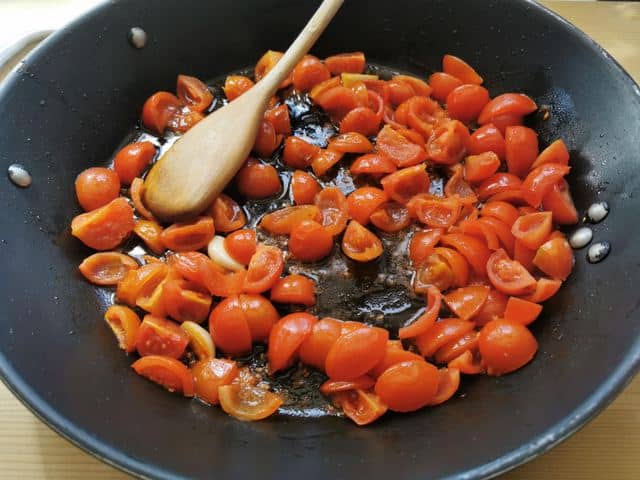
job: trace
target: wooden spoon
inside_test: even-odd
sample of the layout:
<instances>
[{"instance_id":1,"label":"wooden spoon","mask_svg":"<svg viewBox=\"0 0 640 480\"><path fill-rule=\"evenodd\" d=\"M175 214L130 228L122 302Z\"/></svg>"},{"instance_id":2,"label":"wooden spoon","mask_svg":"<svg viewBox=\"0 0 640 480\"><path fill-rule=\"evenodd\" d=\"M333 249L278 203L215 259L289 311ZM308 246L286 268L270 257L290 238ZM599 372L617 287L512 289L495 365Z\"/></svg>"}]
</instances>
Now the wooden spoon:
<instances>
[{"instance_id":1,"label":"wooden spoon","mask_svg":"<svg viewBox=\"0 0 640 480\"><path fill-rule=\"evenodd\" d=\"M217 110L198 123L187 132L158 160L146 177L143 195L144 203L157 218L167 221L182 220L202 213L223 190L243 164L251 151L266 108L270 99L295 66L314 44L342 5L343 0L324 0L309 22L276 65L265 77L248 91L224 107Z\"/></svg>"}]
</instances>

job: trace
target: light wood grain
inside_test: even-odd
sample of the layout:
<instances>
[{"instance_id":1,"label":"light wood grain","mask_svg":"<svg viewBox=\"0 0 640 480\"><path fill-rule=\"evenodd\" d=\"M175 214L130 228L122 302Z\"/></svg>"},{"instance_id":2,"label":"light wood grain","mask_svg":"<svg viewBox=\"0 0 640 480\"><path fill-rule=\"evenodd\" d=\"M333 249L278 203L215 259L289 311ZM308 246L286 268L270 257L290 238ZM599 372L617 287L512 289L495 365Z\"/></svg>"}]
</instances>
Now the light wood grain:
<instances>
[{"instance_id":1,"label":"light wood grain","mask_svg":"<svg viewBox=\"0 0 640 480\"><path fill-rule=\"evenodd\" d=\"M561 479L586 479L637 480L640 476L640 376L603 413L575 435L545 455L503 476L504 480ZM65 480L86 479L122 480L130 477L117 471L86 454L53 432L30 413L4 386L0 385L0 478ZM636 79L640 79L640 3L614 2L599 3L591 2L545 1L544 3L588 33L622 63Z\"/></svg>"}]
</instances>

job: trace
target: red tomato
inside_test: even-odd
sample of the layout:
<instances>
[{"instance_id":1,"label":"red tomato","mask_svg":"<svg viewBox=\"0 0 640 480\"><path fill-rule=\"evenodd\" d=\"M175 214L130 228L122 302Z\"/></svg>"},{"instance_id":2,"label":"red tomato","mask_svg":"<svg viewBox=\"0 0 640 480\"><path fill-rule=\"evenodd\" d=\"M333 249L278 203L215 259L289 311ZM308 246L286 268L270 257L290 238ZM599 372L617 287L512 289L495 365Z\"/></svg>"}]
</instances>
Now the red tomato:
<instances>
[{"instance_id":1,"label":"red tomato","mask_svg":"<svg viewBox=\"0 0 640 480\"><path fill-rule=\"evenodd\" d=\"M499 248L500 244L498 237L493 227L493 226L474 218L469 218L459 222L458 226L461 233L468 234L483 239L490 250L496 250ZM511 246L513 246L513 238L511 235ZM508 233L508 227L504 226L507 230Z\"/></svg>"},{"instance_id":2,"label":"red tomato","mask_svg":"<svg viewBox=\"0 0 640 480\"><path fill-rule=\"evenodd\" d=\"M363 325L362 328L341 335L331 347L327 355L325 364L327 376L334 380L353 380L365 374L380 362L385 355L388 332L384 329Z\"/></svg>"},{"instance_id":3,"label":"red tomato","mask_svg":"<svg viewBox=\"0 0 640 480\"><path fill-rule=\"evenodd\" d=\"M522 184L522 189L529 204L534 207L539 207L545 197L563 178L570 171L570 167L565 165L547 163L530 171Z\"/></svg>"},{"instance_id":4,"label":"red tomato","mask_svg":"<svg viewBox=\"0 0 640 480\"><path fill-rule=\"evenodd\" d=\"M256 81L260 81L264 76L272 70L283 55L283 52L269 50L260 58L256 65L254 70L254 74ZM285 88L289 86L292 82L291 75L280 84L279 88Z\"/></svg>"},{"instance_id":5,"label":"red tomato","mask_svg":"<svg viewBox=\"0 0 640 480\"><path fill-rule=\"evenodd\" d=\"M297 170L292 174L291 185L291 191L292 199L296 205L304 205L313 204L314 198L320 191L322 187L314 177L303 171Z\"/></svg>"},{"instance_id":6,"label":"red tomato","mask_svg":"<svg viewBox=\"0 0 640 480\"><path fill-rule=\"evenodd\" d=\"M468 156L465 160L464 169L464 176L467 181L471 183L480 183L495 174L500 166L500 158L494 152L490 151L481 154Z\"/></svg>"},{"instance_id":7,"label":"red tomato","mask_svg":"<svg viewBox=\"0 0 640 480\"><path fill-rule=\"evenodd\" d=\"M383 247L382 243L378 237L355 220L351 220L348 225L344 234L342 242L342 250L344 254L353 260L360 262L367 262L372 261L379 257L383 252Z\"/></svg>"},{"instance_id":8,"label":"red tomato","mask_svg":"<svg viewBox=\"0 0 640 480\"><path fill-rule=\"evenodd\" d=\"M311 166L315 175L319 177L324 175L335 165L341 160L344 155L344 153L326 149L320 149L314 156L311 162Z\"/></svg>"},{"instance_id":9,"label":"red tomato","mask_svg":"<svg viewBox=\"0 0 640 480\"><path fill-rule=\"evenodd\" d=\"M99 167L92 167L79 174L75 182L76 195L80 204L85 211L91 211L106 205L118 197L120 192L120 180L117 173L110 169Z\"/></svg>"},{"instance_id":10,"label":"red tomato","mask_svg":"<svg viewBox=\"0 0 640 480\"><path fill-rule=\"evenodd\" d=\"M284 401L280 395L271 392L263 388L250 385L232 383L231 385L223 385L218 388L220 406L228 414L243 421L255 421L264 419L272 415L277 411Z\"/></svg>"},{"instance_id":11,"label":"red tomato","mask_svg":"<svg viewBox=\"0 0 640 480\"><path fill-rule=\"evenodd\" d=\"M261 123L253 147L253 151L260 157L265 158L270 157L280 144L281 138L277 137L276 131L272 123L265 119Z\"/></svg>"},{"instance_id":12,"label":"red tomato","mask_svg":"<svg viewBox=\"0 0 640 480\"><path fill-rule=\"evenodd\" d=\"M438 120L444 118L444 113L435 101L429 98L416 96L409 99L399 106L395 113L395 117L399 122L408 126L412 129L419 133L425 138L429 138L433 132Z\"/></svg>"},{"instance_id":13,"label":"red tomato","mask_svg":"<svg viewBox=\"0 0 640 480\"><path fill-rule=\"evenodd\" d=\"M505 159L506 150L505 141L501 132L497 127L490 123L481 127L471 134L466 145L468 153L472 155L478 155L489 151L493 152L501 159Z\"/></svg>"},{"instance_id":14,"label":"red tomato","mask_svg":"<svg viewBox=\"0 0 640 480\"><path fill-rule=\"evenodd\" d=\"M528 325L535 321L541 312L543 307L541 305L516 297L509 297L504 314L504 320L510 321L524 325Z\"/></svg>"},{"instance_id":15,"label":"red tomato","mask_svg":"<svg viewBox=\"0 0 640 480\"><path fill-rule=\"evenodd\" d=\"M427 330L415 339L415 343L423 357L432 357L442 347L461 338L466 334L474 329L474 323L470 321L457 318L449 318L440 320Z\"/></svg>"},{"instance_id":16,"label":"red tomato","mask_svg":"<svg viewBox=\"0 0 640 480\"><path fill-rule=\"evenodd\" d=\"M216 347L228 354L233 355L240 355L248 353L251 349L252 341L252 337L245 313L244 313L238 296L232 296L225 299L216 306L211 312L209 319L209 327Z\"/></svg>"},{"instance_id":17,"label":"red tomato","mask_svg":"<svg viewBox=\"0 0 640 480\"><path fill-rule=\"evenodd\" d=\"M166 92L158 92L147 99L143 107L142 114L142 123L148 129L158 134L163 134L169 123L181 106L180 100L173 94Z\"/></svg>"},{"instance_id":18,"label":"red tomato","mask_svg":"<svg viewBox=\"0 0 640 480\"><path fill-rule=\"evenodd\" d=\"M423 265L426 259L433 253L435 245L437 244L440 238L444 233L444 229L437 228L415 231L409 244L409 257L411 260L414 267L417 267Z\"/></svg>"},{"instance_id":19,"label":"red tomato","mask_svg":"<svg viewBox=\"0 0 640 480\"><path fill-rule=\"evenodd\" d=\"M259 245L256 251L252 257L249 264L243 287L244 291L250 293L261 293L269 289L276 283L282 272L284 267L283 252L278 248L273 246Z\"/></svg>"},{"instance_id":20,"label":"red tomato","mask_svg":"<svg viewBox=\"0 0 640 480\"><path fill-rule=\"evenodd\" d=\"M414 89L407 83L400 80L391 80L387 82L389 94L389 101L393 107L396 107L415 95Z\"/></svg>"},{"instance_id":21,"label":"red tomato","mask_svg":"<svg viewBox=\"0 0 640 480\"><path fill-rule=\"evenodd\" d=\"M255 252L257 247L256 235L254 230L250 229L245 229L241 230L238 230L225 237L224 244L226 251L237 261L245 265L249 264L251 258Z\"/></svg>"},{"instance_id":22,"label":"red tomato","mask_svg":"<svg viewBox=\"0 0 640 480\"><path fill-rule=\"evenodd\" d=\"M488 90L478 85L466 84L458 87L449 93L446 99L447 109L452 118L468 123L476 119L484 107L490 100Z\"/></svg>"},{"instance_id":23,"label":"red tomato","mask_svg":"<svg viewBox=\"0 0 640 480\"><path fill-rule=\"evenodd\" d=\"M319 92L314 92L314 100L324 111L334 119L341 120L351 111L358 107L358 102L355 94L352 89L338 85ZM345 133L349 131L360 131L358 130L346 130Z\"/></svg>"},{"instance_id":24,"label":"red tomato","mask_svg":"<svg viewBox=\"0 0 640 480\"><path fill-rule=\"evenodd\" d=\"M283 153L283 160L286 165L299 169L304 169L310 166L313 158L320 150L320 148L294 136L289 136L285 141Z\"/></svg>"},{"instance_id":25,"label":"red tomato","mask_svg":"<svg viewBox=\"0 0 640 480\"><path fill-rule=\"evenodd\" d=\"M438 392L439 376L437 368L425 361L416 361L400 362L388 368L378 379L375 386L375 391L383 403L387 405L392 411L405 412L415 411L431 403Z\"/></svg>"},{"instance_id":26,"label":"red tomato","mask_svg":"<svg viewBox=\"0 0 640 480\"><path fill-rule=\"evenodd\" d=\"M139 359L132 364L132 368L140 375L145 377L159 384L171 392L177 392L181 393L185 396L189 397L194 395L194 390L193 379L188 368L176 359L157 355L151 355Z\"/></svg>"},{"instance_id":27,"label":"red tomato","mask_svg":"<svg viewBox=\"0 0 640 480\"><path fill-rule=\"evenodd\" d=\"M558 139L550 144L546 149L541 152L530 168L534 169L546 163L552 163L564 165L568 165L570 156L566 145L562 139Z\"/></svg>"},{"instance_id":28,"label":"red tomato","mask_svg":"<svg viewBox=\"0 0 640 480\"><path fill-rule=\"evenodd\" d=\"M461 160L464 156L466 151L465 145L469 137L468 129L460 121L453 120L436 129L427 144L427 153L429 158L433 163L447 165L451 165Z\"/></svg>"},{"instance_id":29,"label":"red tomato","mask_svg":"<svg viewBox=\"0 0 640 480\"><path fill-rule=\"evenodd\" d=\"M533 259L533 264L543 272L553 278L564 281L570 274L573 268L575 262L573 252L567 240L563 236L550 239L539 247Z\"/></svg>"},{"instance_id":30,"label":"red tomato","mask_svg":"<svg viewBox=\"0 0 640 480\"><path fill-rule=\"evenodd\" d=\"M72 235L78 238L86 245L96 250L109 250L118 246L131 232L135 226L134 213L128 202L123 198L116 198L106 205L95 210L74 217L71 224L71 231Z\"/></svg>"},{"instance_id":31,"label":"red tomato","mask_svg":"<svg viewBox=\"0 0 640 480\"><path fill-rule=\"evenodd\" d=\"M280 370L283 370L291 366L297 357L299 348L305 340L311 333L313 328L317 321L316 317L307 313L302 312L290 314L282 318L275 324L270 333L268 342L269 346L267 354L270 373L273 374Z\"/></svg>"},{"instance_id":32,"label":"red tomato","mask_svg":"<svg viewBox=\"0 0 640 480\"><path fill-rule=\"evenodd\" d=\"M267 110L264 117L268 122L272 124L275 130L276 134L291 135L291 125L288 106L285 104L280 105L280 106Z\"/></svg>"},{"instance_id":33,"label":"red tomato","mask_svg":"<svg viewBox=\"0 0 640 480\"><path fill-rule=\"evenodd\" d=\"M469 263L464 256L457 251L451 248L435 247L434 253L443 258L449 266L453 274L453 285L460 287L464 286L468 283L469 269Z\"/></svg>"},{"instance_id":34,"label":"red tomato","mask_svg":"<svg viewBox=\"0 0 640 480\"><path fill-rule=\"evenodd\" d=\"M448 307L455 315L464 320L472 319L482 308L488 297L490 289L488 286L480 285L471 285L453 291L444 296L444 300Z\"/></svg>"},{"instance_id":35,"label":"red tomato","mask_svg":"<svg viewBox=\"0 0 640 480\"><path fill-rule=\"evenodd\" d=\"M328 68L316 57L310 55L306 55L295 67L292 73L292 80L295 89L304 92L310 91L312 87L330 78L331 74Z\"/></svg>"},{"instance_id":36,"label":"red tomato","mask_svg":"<svg viewBox=\"0 0 640 480\"><path fill-rule=\"evenodd\" d=\"M272 165L261 163L250 157L241 169L240 169L235 178L239 192L243 195L250 198L266 198L274 195L281 191L282 187L281 181L277 171Z\"/></svg>"},{"instance_id":37,"label":"red tomato","mask_svg":"<svg viewBox=\"0 0 640 480\"><path fill-rule=\"evenodd\" d=\"M489 279L494 287L505 294L516 295L527 293L534 289L536 285L536 281L520 262L510 259L504 250L500 249L492 254L486 263L487 272Z\"/></svg>"},{"instance_id":38,"label":"red tomato","mask_svg":"<svg viewBox=\"0 0 640 480\"><path fill-rule=\"evenodd\" d=\"M428 192L430 184L430 179L424 165L415 165L415 166L404 168L384 177L381 181L382 187L389 197L397 202L406 204L412 197L419 194Z\"/></svg>"},{"instance_id":39,"label":"red tomato","mask_svg":"<svg viewBox=\"0 0 640 480\"><path fill-rule=\"evenodd\" d=\"M144 142L132 143L122 148L117 154L115 158L113 167L120 180L123 184L131 184L136 177L139 177L152 161L156 154L156 148L153 143L146 141Z\"/></svg>"},{"instance_id":40,"label":"red tomato","mask_svg":"<svg viewBox=\"0 0 640 480\"><path fill-rule=\"evenodd\" d=\"M437 363L447 363L463 354L466 351L477 352L478 348L478 332L474 330L471 330L456 340L448 343L438 349L434 357Z\"/></svg>"},{"instance_id":41,"label":"red tomato","mask_svg":"<svg viewBox=\"0 0 640 480\"><path fill-rule=\"evenodd\" d=\"M322 221L320 209L315 205L301 205L303 206L287 207L265 215L260 222L260 226L269 232L276 235L289 235L294 227L303 221L307 220Z\"/></svg>"},{"instance_id":42,"label":"red tomato","mask_svg":"<svg viewBox=\"0 0 640 480\"><path fill-rule=\"evenodd\" d=\"M369 174L367 175L378 176L395 172L397 168L394 162L384 154L378 153L368 154L358 157L352 164L350 168L351 174L356 175Z\"/></svg>"},{"instance_id":43,"label":"red tomato","mask_svg":"<svg viewBox=\"0 0 640 480\"><path fill-rule=\"evenodd\" d=\"M119 305L111 305L105 313L104 318L107 323L118 340L119 347L129 353L133 352L136 348L136 340L138 331L141 323L139 317L134 311L127 307Z\"/></svg>"},{"instance_id":44,"label":"red tomato","mask_svg":"<svg viewBox=\"0 0 640 480\"><path fill-rule=\"evenodd\" d=\"M477 74L473 68L461 59L455 56L446 54L443 58L442 64L444 72L453 76L459 79L463 82L469 84L481 85L483 81L482 77Z\"/></svg>"},{"instance_id":45,"label":"red tomato","mask_svg":"<svg viewBox=\"0 0 640 480\"><path fill-rule=\"evenodd\" d=\"M224 233L230 233L244 227L247 221L245 213L235 200L224 194L220 194L218 198L215 200L208 213L213 219L216 231Z\"/></svg>"},{"instance_id":46,"label":"red tomato","mask_svg":"<svg viewBox=\"0 0 640 480\"><path fill-rule=\"evenodd\" d=\"M307 306L313 306L316 302L316 289L315 282L310 278L297 274L293 274L286 277L279 279L277 283L271 288L271 300L278 303L300 304Z\"/></svg>"},{"instance_id":47,"label":"red tomato","mask_svg":"<svg viewBox=\"0 0 640 480\"><path fill-rule=\"evenodd\" d=\"M166 280L162 285L161 301L166 314L173 319L181 323L188 321L198 323L202 323L208 316L212 303L212 299L208 292L204 293L196 290L196 287L183 280Z\"/></svg>"},{"instance_id":48,"label":"red tomato","mask_svg":"<svg viewBox=\"0 0 640 480\"><path fill-rule=\"evenodd\" d=\"M483 217L490 217L495 218L506 224L507 226L511 227L515 221L519 218L518 210L512 205L508 203L499 201L492 202L487 202L480 211L480 215Z\"/></svg>"},{"instance_id":49,"label":"red tomato","mask_svg":"<svg viewBox=\"0 0 640 480\"><path fill-rule=\"evenodd\" d=\"M538 155L538 141L536 132L529 128L521 126L511 126L506 128L505 136L506 156L506 160L509 172L522 178L525 177L532 165Z\"/></svg>"},{"instance_id":50,"label":"red tomato","mask_svg":"<svg viewBox=\"0 0 640 480\"><path fill-rule=\"evenodd\" d=\"M432 253L425 258L417 268L414 276L413 285L414 292L418 294L423 294L427 293L429 287L435 287L439 290L447 290L453 286L456 281L454 273L452 268L446 260L438 254ZM463 258L464 265L466 266L466 262Z\"/></svg>"},{"instance_id":51,"label":"red tomato","mask_svg":"<svg viewBox=\"0 0 640 480\"><path fill-rule=\"evenodd\" d=\"M379 207L371 214L370 219L371 223L379 229L385 232L390 233L397 232L406 228L411 224L411 220L409 212L405 206L396 202L386 202Z\"/></svg>"},{"instance_id":52,"label":"red tomato","mask_svg":"<svg viewBox=\"0 0 640 480\"><path fill-rule=\"evenodd\" d=\"M349 194L347 201L349 216L363 225L367 224L371 215L377 208L388 200L387 194L382 190L378 188L368 186L366 187L362 187Z\"/></svg>"},{"instance_id":53,"label":"red tomato","mask_svg":"<svg viewBox=\"0 0 640 480\"><path fill-rule=\"evenodd\" d=\"M480 310L473 319L477 326L482 326L489 322L497 318L503 318L507 303L509 297L498 290L494 289L491 289L485 302Z\"/></svg>"},{"instance_id":54,"label":"red tomato","mask_svg":"<svg viewBox=\"0 0 640 480\"><path fill-rule=\"evenodd\" d=\"M162 231L160 238L165 248L178 252L193 251L199 250L206 247L213 238L215 234L214 222L212 218L207 216L203 216L186 223L175 223Z\"/></svg>"},{"instance_id":55,"label":"red tomato","mask_svg":"<svg viewBox=\"0 0 640 480\"><path fill-rule=\"evenodd\" d=\"M271 302L263 296L256 294L241 294L239 297L240 306L245 316L248 327L251 334L251 338L253 342L263 342L267 340L272 328L280 317L277 311Z\"/></svg>"},{"instance_id":56,"label":"red tomato","mask_svg":"<svg viewBox=\"0 0 640 480\"><path fill-rule=\"evenodd\" d=\"M339 392L332 395L335 403L342 409L344 414L358 425L363 426L371 423L383 415L388 409L378 396L372 393L366 392L361 389L356 389L343 392Z\"/></svg>"},{"instance_id":57,"label":"red tomato","mask_svg":"<svg viewBox=\"0 0 640 480\"><path fill-rule=\"evenodd\" d=\"M439 376L438 388L436 394L429 404L431 406L438 405L447 401L455 394L459 387L460 383L460 370L453 368L442 368L438 370Z\"/></svg>"},{"instance_id":58,"label":"red tomato","mask_svg":"<svg viewBox=\"0 0 640 480\"><path fill-rule=\"evenodd\" d=\"M315 205L320 209L321 219L321 223L330 234L335 236L341 233L346 227L349 216L347 199L338 187L327 187L317 194L314 201Z\"/></svg>"},{"instance_id":59,"label":"red tomato","mask_svg":"<svg viewBox=\"0 0 640 480\"><path fill-rule=\"evenodd\" d=\"M504 319L498 319L490 322L480 330L479 344L480 352L487 369L488 375L501 375L515 371L531 361L536 352L538 347L536 339L526 327L518 323Z\"/></svg>"},{"instance_id":60,"label":"red tomato","mask_svg":"<svg viewBox=\"0 0 640 480\"><path fill-rule=\"evenodd\" d=\"M218 404L218 387L228 385L238 376L239 371L235 362L231 360L211 358L210 359L200 360L191 367L191 373L193 377L193 381L195 394L198 398L212 405Z\"/></svg>"},{"instance_id":61,"label":"red tomato","mask_svg":"<svg viewBox=\"0 0 640 480\"><path fill-rule=\"evenodd\" d=\"M404 83L410 85L412 89L415 93L415 95L427 97L431 95L432 89L429 84L422 80L418 78L412 76L404 75L394 75L392 78L393 81L399 81Z\"/></svg>"},{"instance_id":62,"label":"red tomato","mask_svg":"<svg viewBox=\"0 0 640 480\"><path fill-rule=\"evenodd\" d=\"M313 327L311 334L303 342L300 347L299 353L302 363L312 366L317 369L324 372L326 358L329 351L333 345L341 335L342 322L331 318L324 318L316 323Z\"/></svg>"},{"instance_id":63,"label":"red tomato","mask_svg":"<svg viewBox=\"0 0 640 480\"><path fill-rule=\"evenodd\" d=\"M498 239L509 255L513 255L515 246L515 238L511 232L510 227L506 224L494 217L485 216L480 218L478 223L485 226L489 231L494 232ZM486 229L483 233L487 234Z\"/></svg>"},{"instance_id":64,"label":"red tomato","mask_svg":"<svg viewBox=\"0 0 640 480\"><path fill-rule=\"evenodd\" d=\"M341 134L332 138L329 142L328 148L335 151L346 153L367 153L373 150L373 146L369 140L363 135L357 132L348 132L350 133Z\"/></svg>"},{"instance_id":65,"label":"red tomato","mask_svg":"<svg viewBox=\"0 0 640 480\"><path fill-rule=\"evenodd\" d=\"M537 282L535 291L532 294L524 296L522 298L531 302L538 303L544 302L555 295L561 287L562 283L560 280L556 280L544 278L540 278Z\"/></svg>"},{"instance_id":66,"label":"red tomato","mask_svg":"<svg viewBox=\"0 0 640 480\"><path fill-rule=\"evenodd\" d=\"M424 147L416 144L410 141L391 127L385 126L380 132L377 137L376 144L376 148L395 163L400 168L416 165L423 162L427 157Z\"/></svg>"},{"instance_id":67,"label":"red tomato","mask_svg":"<svg viewBox=\"0 0 640 480\"><path fill-rule=\"evenodd\" d=\"M178 98L191 109L198 112L203 112L212 104L213 96L206 84L194 77L183 75L179 75L177 79L177 86L176 90Z\"/></svg>"},{"instance_id":68,"label":"red tomato","mask_svg":"<svg viewBox=\"0 0 640 480\"><path fill-rule=\"evenodd\" d=\"M554 222L560 225L571 225L578 222L578 214L570 192L566 180L562 179L551 188L544 196L542 200L542 205L544 210L552 212Z\"/></svg>"},{"instance_id":69,"label":"red tomato","mask_svg":"<svg viewBox=\"0 0 640 480\"><path fill-rule=\"evenodd\" d=\"M84 259L80 265L79 269L83 276L92 283L99 285L115 285L124 278L128 271L138 269L138 263L132 258L127 255L117 252L103 252L96 253Z\"/></svg>"},{"instance_id":70,"label":"red tomato","mask_svg":"<svg viewBox=\"0 0 640 480\"><path fill-rule=\"evenodd\" d=\"M401 339L411 338L419 336L430 330L433 326L438 316L440 309L442 300L442 296L439 290L433 286L427 288L427 306L423 314L410 324L399 329L398 336Z\"/></svg>"},{"instance_id":71,"label":"red tomato","mask_svg":"<svg viewBox=\"0 0 640 480\"><path fill-rule=\"evenodd\" d=\"M478 198L482 201L487 200L488 198L500 193L517 190L521 189L522 181L516 176L509 173L496 173L480 184L476 191Z\"/></svg>"},{"instance_id":72,"label":"red tomato","mask_svg":"<svg viewBox=\"0 0 640 480\"><path fill-rule=\"evenodd\" d=\"M451 246L461 253L472 267L476 275L483 278L486 276L486 269L487 261L491 253L484 243L476 238L468 235L453 233L442 236L439 242L445 246Z\"/></svg>"},{"instance_id":73,"label":"red tomato","mask_svg":"<svg viewBox=\"0 0 640 480\"><path fill-rule=\"evenodd\" d=\"M365 55L361 52L354 52L350 53L344 53L331 56L325 59L325 64L331 74L336 75L343 73L363 73L365 66Z\"/></svg>"},{"instance_id":74,"label":"red tomato","mask_svg":"<svg viewBox=\"0 0 640 480\"><path fill-rule=\"evenodd\" d=\"M154 355L158 355L176 358L180 358L184 353L189 341L188 335L175 323L165 318L150 315L146 315L143 320L138 330L136 338L136 349L141 356Z\"/></svg>"},{"instance_id":75,"label":"red tomato","mask_svg":"<svg viewBox=\"0 0 640 480\"><path fill-rule=\"evenodd\" d=\"M530 249L535 250L544 243L551 232L552 228L552 216L551 212L536 212L519 217L512 226L511 231L514 237L520 240L524 246Z\"/></svg>"},{"instance_id":76,"label":"red tomato","mask_svg":"<svg viewBox=\"0 0 640 480\"><path fill-rule=\"evenodd\" d=\"M183 107L177 111L169 121L166 127L173 131L181 133L185 133L205 117L202 113L190 110L188 107Z\"/></svg>"},{"instance_id":77,"label":"red tomato","mask_svg":"<svg viewBox=\"0 0 640 480\"><path fill-rule=\"evenodd\" d=\"M237 75L231 75L226 78L225 83L223 89L226 96L229 101L233 101L240 96L253 87L254 83L251 79L245 76Z\"/></svg>"},{"instance_id":78,"label":"red tomato","mask_svg":"<svg viewBox=\"0 0 640 480\"><path fill-rule=\"evenodd\" d=\"M461 211L462 205L458 197L454 197L446 198L433 196L428 195L416 195L407 203L407 207L411 216L418 219L421 223L433 228L447 228L454 224L458 221Z\"/></svg>"},{"instance_id":79,"label":"red tomato","mask_svg":"<svg viewBox=\"0 0 640 480\"><path fill-rule=\"evenodd\" d=\"M296 258L304 262L313 262L318 261L330 255L333 249L333 237L328 230L317 222L312 220L304 220L296 225L291 231L289 242L289 252Z\"/></svg>"},{"instance_id":80,"label":"red tomato","mask_svg":"<svg viewBox=\"0 0 640 480\"><path fill-rule=\"evenodd\" d=\"M445 103L449 93L459 86L463 85L462 81L454 76L443 72L436 72L429 77L428 82L432 90L432 96L440 102Z\"/></svg>"},{"instance_id":81,"label":"red tomato","mask_svg":"<svg viewBox=\"0 0 640 480\"><path fill-rule=\"evenodd\" d=\"M320 387L320 392L326 396L341 392L360 389L361 390L370 390L375 384L375 380L369 376L365 375L354 380L346 381L326 380Z\"/></svg>"},{"instance_id":82,"label":"red tomato","mask_svg":"<svg viewBox=\"0 0 640 480\"><path fill-rule=\"evenodd\" d=\"M371 136L377 133L382 117L368 107L356 107L351 110L344 116L340 122L340 133L358 132L366 136Z\"/></svg>"},{"instance_id":83,"label":"red tomato","mask_svg":"<svg viewBox=\"0 0 640 480\"><path fill-rule=\"evenodd\" d=\"M537 106L535 102L525 94L507 93L498 96L491 100L483 109L478 119L478 124L483 125L490 123L495 123L495 119L500 116L509 115L516 117L522 117L531 113L537 110Z\"/></svg>"},{"instance_id":84,"label":"red tomato","mask_svg":"<svg viewBox=\"0 0 640 480\"><path fill-rule=\"evenodd\" d=\"M383 359L368 373L377 379L381 375L390 367L399 363L407 361L421 361L425 359L415 353L405 350L404 349L400 340L388 340L385 353ZM366 379L371 377L362 377Z\"/></svg>"}]
</instances>

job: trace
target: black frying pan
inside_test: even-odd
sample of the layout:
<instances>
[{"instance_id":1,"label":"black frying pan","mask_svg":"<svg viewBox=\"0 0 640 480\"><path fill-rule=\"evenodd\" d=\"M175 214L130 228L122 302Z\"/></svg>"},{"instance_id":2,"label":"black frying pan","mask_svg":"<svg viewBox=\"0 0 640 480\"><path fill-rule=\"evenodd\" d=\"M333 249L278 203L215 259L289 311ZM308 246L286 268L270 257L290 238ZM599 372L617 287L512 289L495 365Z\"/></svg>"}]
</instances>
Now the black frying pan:
<instances>
[{"instance_id":1,"label":"black frying pan","mask_svg":"<svg viewBox=\"0 0 640 480\"><path fill-rule=\"evenodd\" d=\"M290 478L482 478L507 470L548 449L572 433L608 404L632 377L640 362L640 298L634 287L640 284L638 165L640 158L640 89L602 49L570 25L531 1L472 1L348 0L315 49L319 56L347 50L362 50L375 62L422 75L439 68L440 55L448 51L469 60L483 74L492 93L522 89L551 108L551 120L537 125L543 145L560 135L572 150L571 188L581 211L598 198L609 201L612 214L595 229L596 238L610 240L614 251L601 265L590 266L579 251L575 272L533 327L541 345L535 361L517 373L499 378L466 379L462 387L465 398L456 398L443 406L409 415L391 415L369 428L358 428L339 418L302 419L281 416L259 423L241 423L216 410L162 391L151 383L135 376L100 317L107 299L78 276L77 265L89 252L69 236L69 220L79 212L71 185L78 171L108 159L136 119L144 99L155 90L172 88L178 72L209 78L252 64L267 48L284 49L314 9L317 3L288 0L159 0L152 2L126 0L109 2L46 41L5 84L0 94L0 167L16 162L27 164L34 178L33 187L21 191L5 180L0 183L0 370L7 385L39 416L60 433L93 454L129 472L148 477ZM133 50L126 41L130 26L144 26L151 38L145 50Z\"/></svg>"}]
</instances>

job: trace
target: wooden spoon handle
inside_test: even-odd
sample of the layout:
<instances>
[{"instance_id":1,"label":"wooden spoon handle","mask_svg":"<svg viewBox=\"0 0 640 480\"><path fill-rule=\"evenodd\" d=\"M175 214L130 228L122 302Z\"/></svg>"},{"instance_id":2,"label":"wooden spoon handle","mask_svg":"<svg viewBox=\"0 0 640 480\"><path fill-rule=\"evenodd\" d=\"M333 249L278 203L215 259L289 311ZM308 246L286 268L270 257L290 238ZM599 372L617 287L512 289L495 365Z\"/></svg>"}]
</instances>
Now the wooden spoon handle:
<instances>
[{"instance_id":1,"label":"wooden spoon handle","mask_svg":"<svg viewBox=\"0 0 640 480\"><path fill-rule=\"evenodd\" d=\"M312 47L328 25L342 5L345 0L324 0L323 2L298 36L272 70L255 86L268 92L265 98L270 98L277 90L279 86L286 78L295 66Z\"/></svg>"}]
</instances>

